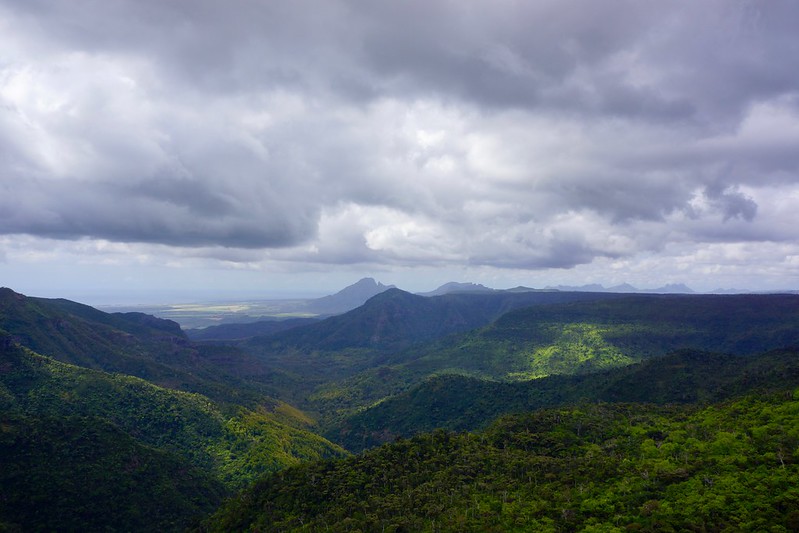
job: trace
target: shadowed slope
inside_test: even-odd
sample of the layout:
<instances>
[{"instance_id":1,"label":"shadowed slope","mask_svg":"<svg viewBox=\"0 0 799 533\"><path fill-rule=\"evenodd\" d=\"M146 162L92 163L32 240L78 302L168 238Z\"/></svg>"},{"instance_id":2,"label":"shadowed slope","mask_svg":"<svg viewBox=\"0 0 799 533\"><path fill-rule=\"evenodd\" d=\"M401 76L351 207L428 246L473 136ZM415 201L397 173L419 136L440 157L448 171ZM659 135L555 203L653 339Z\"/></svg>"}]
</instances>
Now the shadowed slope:
<instances>
[{"instance_id":1,"label":"shadowed slope","mask_svg":"<svg viewBox=\"0 0 799 533\"><path fill-rule=\"evenodd\" d=\"M716 401L744 394L754 389L767 390L782 389L799 383L799 351L792 349L775 351L755 356L737 356L685 350L626 367L593 374L552 376L528 381L504 382L484 380L458 375L445 375L434 377L410 389L351 416L327 432L327 436L354 451L439 428L458 431L468 431L482 428L501 415L584 402L701 403Z\"/></svg>"}]
</instances>

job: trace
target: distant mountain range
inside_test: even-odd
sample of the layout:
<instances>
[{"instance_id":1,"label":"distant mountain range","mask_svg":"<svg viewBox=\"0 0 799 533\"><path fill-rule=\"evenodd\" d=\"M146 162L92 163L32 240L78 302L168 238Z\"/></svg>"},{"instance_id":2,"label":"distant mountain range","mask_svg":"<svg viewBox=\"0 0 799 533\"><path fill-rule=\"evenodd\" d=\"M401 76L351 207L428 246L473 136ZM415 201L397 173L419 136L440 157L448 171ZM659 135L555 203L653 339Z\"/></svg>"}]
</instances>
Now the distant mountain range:
<instances>
[{"instance_id":1,"label":"distant mountain range","mask_svg":"<svg viewBox=\"0 0 799 533\"><path fill-rule=\"evenodd\" d=\"M589 284L578 286L559 285L545 287L548 289L563 291L597 292L626 293L640 293L663 294L695 294L694 290L682 283L676 284L669 284L653 289L639 289L627 283L612 286L607 288L599 284Z\"/></svg>"},{"instance_id":2,"label":"distant mountain range","mask_svg":"<svg viewBox=\"0 0 799 533\"><path fill-rule=\"evenodd\" d=\"M306 300L284 300L264 301L263 314L246 315L235 313L221 317L207 317L220 325L209 326L200 316L189 322L179 317L153 310L154 314L174 319L184 324L191 324L191 329L187 329L188 336L193 340L234 340L277 333L327 317L342 314L362 306L371 298L395 287L381 283L372 278L364 278L332 295ZM646 294L697 294L694 290L684 284L669 284L653 289L640 289L626 283L608 287L598 284L589 284L577 286L562 285L548 286L543 289L520 286L508 289L496 289L477 283L450 281L431 291L414 293L415 295L429 298L454 294L487 295L566 292L573 293ZM735 289L717 289L710 294L740 294L748 292ZM285 319L294 315L302 315L302 318Z\"/></svg>"},{"instance_id":3,"label":"distant mountain range","mask_svg":"<svg viewBox=\"0 0 799 533\"><path fill-rule=\"evenodd\" d=\"M542 289L520 286L509 289L496 289L472 282L448 282L432 291L415 293L419 295L430 297L453 293L465 293L516 292L547 291L576 292L596 292L626 294L698 294L695 290L682 283L667 284L656 288L638 288L628 283L624 283L608 287L596 283L580 285L549 285ZM753 291L732 288L718 288L706 294L747 294ZM767 292L794 293L795 291L785 290L787 291L765 291Z\"/></svg>"},{"instance_id":4,"label":"distant mountain range","mask_svg":"<svg viewBox=\"0 0 799 533\"><path fill-rule=\"evenodd\" d=\"M668 284L655 288L638 288L628 283L624 283L608 287L596 283L580 285L549 285L542 289L521 286L509 289L496 289L473 283L449 282L432 291L416 293L423 296L435 296L457 292L520 292L543 291L580 292L597 292L627 294L697 294L699 293L683 283L676 283ZM763 293L773 293L796 294L796 290L753 291L735 288L718 288L704 293L709 294L740 294Z\"/></svg>"},{"instance_id":5,"label":"distant mountain range","mask_svg":"<svg viewBox=\"0 0 799 533\"><path fill-rule=\"evenodd\" d=\"M122 307L104 307L103 311L112 312L135 311L149 314L177 322L193 340L233 340L282 331L302 323L344 313L359 307L375 296L396 287L379 282L368 276L330 295L312 299L290 299L207 302L154 306ZM542 289L522 286L506 289L496 289L478 283L450 281L433 290L414 294L428 298L452 294L492 294L560 292L623 294L697 294L694 290L682 283L666 285L651 289L640 289L627 283L608 287L598 284L548 286ZM746 294L752 292L731 288L719 288L707 294ZM220 325L234 325L242 327L215 329ZM797 293L786 289L785 291L767 291L773 293Z\"/></svg>"},{"instance_id":6,"label":"distant mountain range","mask_svg":"<svg viewBox=\"0 0 799 533\"><path fill-rule=\"evenodd\" d=\"M577 286L565 285L547 286L543 289L538 289L521 286L504 290L490 288L483 285L469 282L448 282L432 291L417 293L422 296L438 296L451 293L502 292L560 291L565 292L601 292L625 294L639 293L660 294L695 294L694 290L684 284L669 284L653 289L640 289L627 283L606 287L600 284L588 284ZM747 292L733 289L718 289L712 293L724 293L729 294Z\"/></svg>"}]
</instances>

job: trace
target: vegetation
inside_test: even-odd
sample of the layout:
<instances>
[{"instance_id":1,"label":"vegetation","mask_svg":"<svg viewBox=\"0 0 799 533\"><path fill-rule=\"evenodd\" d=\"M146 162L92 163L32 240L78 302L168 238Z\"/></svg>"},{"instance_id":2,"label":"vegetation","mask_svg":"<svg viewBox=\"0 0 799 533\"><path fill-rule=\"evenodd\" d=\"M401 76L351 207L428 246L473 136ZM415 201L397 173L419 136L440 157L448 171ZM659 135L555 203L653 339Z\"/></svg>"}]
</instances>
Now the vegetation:
<instances>
[{"instance_id":1,"label":"vegetation","mask_svg":"<svg viewBox=\"0 0 799 533\"><path fill-rule=\"evenodd\" d=\"M704 404L738 396L754 390L771 390L789 387L799 382L799 349L783 349L753 356L739 356L684 350L629 366L597 373L576 375L557 375L525 381L492 381L452 374L437 376L348 417L327 430L327 437L354 451L439 428L457 431L468 431L482 428L501 415L587 402L693 403Z\"/></svg>"},{"instance_id":2,"label":"vegetation","mask_svg":"<svg viewBox=\"0 0 799 533\"><path fill-rule=\"evenodd\" d=\"M799 345L799 295L740 295L732 296L636 295L619 297L609 299L533 306L508 312L490 325L471 331L412 346L397 352L378 354L361 350L358 365L346 371L331 369L317 381L310 381L307 395L311 401L300 406L320 413L322 425L330 436L344 419L410 389L436 376L453 374L497 381L520 381L555 375L581 375L624 366L683 349L743 355L752 355L773 349ZM316 360L307 356L295 360L300 364ZM304 375L300 365L291 368L295 374ZM327 357L326 362L334 364L335 359Z\"/></svg>"},{"instance_id":3,"label":"vegetation","mask_svg":"<svg viewBox=\"0 0 799 533\"><path fill-rule=\"evenodd\" d=\"M204 527L210 531L617 531L799 531L799 395L790 392L769 396L751 396L729 403L702 409L613 404L588 405L577 408L550 410L505 418L478 434L456 434L439 431L386 445L355 457L331 462L304 464L269 476L229 502Z\"/></svg>"},{"instance_id":4,"label":"vegetation","mask_svg":"<svg viewBox=\"0 0 799 533\"><path fill-rule=\"evenodd\" d=\"M251 378L264 384L286 401L302 403L301 407L318 412L325 419L339 412L325 401L304 402L308 397L327 398L336 396L335 402L340 403L335 390L347 391L353 386L346 381L361 373L368 374L413 347L423 346L450 335L486 325L510 310L526 306L542 306L554 303L600 299L614 299L620 295L592 293L523 292L519 293L504 292L487 294L450 294L429 298L415 295L396 289L390 289L372 298L364 305L347 313L308 325L267 336L251 338L236 344L245 352L254 355L266 364L270 371ZM360 391L353 391L354 397L364 397L369 404L382 396L365 395ZM418 375L409 376L408 383L418 382ZM356 381L364 382L361 375Z\"/></svg>"},{"instance_id":5,"label":"vegetation","mask_svg":"<svg viewBox=\"0 0 799 533\"><path fill-rule=\"evenodd\" d=\"M168 390L130 376L108 374L58 362L11 344L3 350L3 371L0 377L4 392L2 398L5 410L33 416L62 417L96 417L113 424L143 444L173 452L195 466L205 468L231 488L238 487L263 473L310 458L316 458L343 453L339 449L312 433L283 424L277 417L265 411L251 411L241 407L220 407L201 395Z\"/></svg>"},{"instance_id":6,"label":"vegetation","mask_svg":"<svg viewBox=\"0 0 799 533\"><path fill-rule=\"evenodd\" d=\"M112 424L96 418L76 417L33 417L4 413L0 418L0 522L2 531L93 531L108 530L131 531L181 531L211 512L221 501L225 493L223 485L205 470L190 466L176 455L144 445Z\"/></svg>"},{"instance_id":7,"label":"vegetation","mask_svg":"<svg viewBox=\"0 0 799 533\"><path fill-rule=\"evenodd\" d=\"M269 408L274 405L270 388L259 382L240 378L243 367L249 374L260 375L268 371L262 362L233 348L225 350L224 364L218 364L220 350L215 347L192 344L183 333L177 323L138 313L105 313L91 307L70 301L27 297L5 288L0 288L0 328L8 332L17 343L36 352L76 366L135 376L167 388L200 393L217 401L245 405L252 408L260 405Z\"/></svg>"},{"instance_id":8,"label":"vegetation","mask_svg":"<svg viewBox=\"0 0 799 533\"><path fill-rule=\"evenodd\" d=\"M101 523L124 530L147 529L136 524L157 524L160 531L186 526L188 518L211 511L223 494L242 487L263 474L303 461L343 455L344 451L314 434L285 424L279 419L297 416L287 406L280 408L278 414L216 404L201 395L165 389L137 378L76 367L36 354L15 344L9 335L0 332L0 410L2 414L3 486L12 493L0 499L0 520L24 525L26 529L86 530L61 521L59 513L69 508L98 507L84 517L88 524ZM166 509L148 516L147 510L163 503ZM58 500L59 505L41 505L51 498ZM92 483L91 491L82 489L83 482Z\"/></svg>"},{"instance_id":9,"label":"vegetation","mask_svg":"<svg viewBox=\"0 0 799 533\"><path fill-rule=\"evenodd\" d=\"M507 313L490 325L466 334L445 339L431 346L423 346L393 359L399 364L415 369L450 371L497 379L524 379L557 374L574 374L621 366L681 349L688 349L737 354L751 354L799 344L799 331L795 326L799 317L799 297L792 295L739 295L733 296L635 295L613 299L529 307Z\"/></svg>"},{"instance_id":10,"label":"vegetation","mask_svg":"<svg viewBox=\"0 0 799 533\"><path fill-rule=\"evenodd\" d=\"M419 343L438 339L454 333L463 332L486 325L513 309L534 306L542 306L566 302L617 299L619 294L538 292L475 294L450 294L430 298L414 295L398 289L390 289L376 296L357 309L319 322L266 337L253 339L246 344L249 348L267 354L290 347L307 351L332 352L344 349L367 348L380 353L393 353Z\"/></svg>"}]
</instances>

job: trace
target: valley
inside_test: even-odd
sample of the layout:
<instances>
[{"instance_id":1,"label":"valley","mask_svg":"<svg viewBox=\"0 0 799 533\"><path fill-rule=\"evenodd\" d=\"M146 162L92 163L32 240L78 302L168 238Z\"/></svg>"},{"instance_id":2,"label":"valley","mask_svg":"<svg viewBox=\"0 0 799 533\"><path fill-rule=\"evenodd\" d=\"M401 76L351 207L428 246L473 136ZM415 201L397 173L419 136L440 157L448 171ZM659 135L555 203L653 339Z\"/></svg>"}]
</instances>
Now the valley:
<instances>
[{"instance_id":1,"label":"valley","mask_svg":"<svg viewBox=\"0 0 799 533\"><path fill-rule=\"evenodd\" d=\"M0 0L0 533L799 533L799 1L525 1Z\"/></svg>"},{"instance_id":2,"label":"valley","mask_svg":"<svg viewBox=\"0 0 799 533\"><path fill-rule=\"evenodd\" d=\"M423 296L364 280L315 304L332 312L301 318L273 317L185 330L175 321L139 312L105 312L73 301L30 297L0 288L0 441L4 495L0 502L0 525L7 530L316 531L524 531L683 530L693 523L702 530L757 529L766 523L790 532L799 526L797 483L799 479L799 423L795 393L799 388L799 296L792 294L642 294L521 289L502 292L465 284ZM756 487L771 498L747 500L745 487Z\"/></svg>"}]
</instances>

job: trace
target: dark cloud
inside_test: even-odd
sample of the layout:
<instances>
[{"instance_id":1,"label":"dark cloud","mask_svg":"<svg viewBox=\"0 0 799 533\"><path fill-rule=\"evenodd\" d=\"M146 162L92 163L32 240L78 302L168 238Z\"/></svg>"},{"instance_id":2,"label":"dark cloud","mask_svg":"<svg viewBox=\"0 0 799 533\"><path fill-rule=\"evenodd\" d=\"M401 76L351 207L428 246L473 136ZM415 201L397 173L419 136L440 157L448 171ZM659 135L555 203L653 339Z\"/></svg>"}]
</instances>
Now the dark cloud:
<instances>
[{"instance_id":1,"label":"dark cloud","mask_svg":"<svg viewBox=\"0 0 799 533\"><path fill-rule=\"evenodd\" d=\"M586 242L571 240L558 240L550 243L545 247L532 250L526 250L526 253L506 253L499 255L488 255L481 253L476 254L469 259L470 264L480 266L491 266L503 268L540 270L545 269L569 269L576 266L590 263L600 256L610 257L614 255L592 249Z\"/></svg>"},{"instance_id":2,"label":"dark cloud","mask_svg":"<svg viewBox=\"0 0 799 533\"><path fill-rule=\"evenodd\" d=\"M714 207L721 211L724 221L737 218L750 222L754 219L757 212L757 204L750 198L733 187L729 187L722 185L715 184L705 188L705 195Z\"/></svg>"},{"instance_id":3,"label":"dark cloud","mask_svg":"<svg viewBox=\"0 0 799 533\"><path fill-rule=\"evenodd\" d=\"M633 2L609 2L601 8L572 4L565 6L553 2L519 3L474 3L467 7L451 2L426 2L414 1L397 4L373 4L366 7L366 15L371 22L366 35L366 55L371 67L407 90L435 90L446 94L455 93L483 104L503 107L509 105L534 106L541 104L553 88L561 86L580 68L598 64L625 46L636 34L645 33L649 24L641 9ZM615 15L596 25L597 11L611 10ZM386 19L397 22L386 27Z\"/></svg>"},{"instance_id":4,"label":"dark cloud","mask_svg":"<svg viewBox=\"0 0 799 533\"><path fill-rule=\"evenodd\" d=\"M372 70L381 76L385 90L409 94L432 92L465 99L482 106L499 107L517 106L536 110L567 111L653 120L695 120L718 123L730 117L735 120L752 102L794 90L799 79L795 53L784 61L777 60L798 46L790 24L799 21L799 9L788 1L769 6L748 2L674 2L655 4L625 1L588 2L472 3L467 7L451 2L413 2L365 5L365 16L371 23L365 32L365 59ZM386 27L385 20L395 21Z\"/></svg>"},{"instance_id":5,"label":"dark cloud","mask_svg":"<svg viewBox=\"0 0 799 533\"><path fill-rule=\"evenodd\" d=\"M2 60L0 69L0 233L200 247L226 261L241 256L224 248L286 248L266 255L275 260L341 264L366 263L408 264L459 263L515 268L559 268L662 251L662 240L703 243L784 239L785 230L773 221L788 211L775 190L799 188L799 37L799 4L786 0L765 3L723 0L646 3L630 0L522 3L509 1L299 2L111 0L107 2L30 0L0 4Z\"/></svg>"},{"instance_id":6,"label":"dark cloud","mask_svg":"<svg viewBox=\"0 0 799 533\"><path fill-rule=\"evenodd\" d=\"M684 209L692 197L692 192L690 184L673 176L653 176L620 171L615 175L605 175L606 169L597 168L595 173L569 177L553 182L551 186L555 197L566 199L571 209L590 209L608 218L614 223L624 224L633 221L648 221L663 222L667 216L675 211Z\"/></svg>"},{"instance_id":7,"label":"dark cloud","mask_svg":"<svg viewBox=\"0 0 799 533\"><path fill-rule=\"evenodd\" d=\"M287 246L306 240L316 232L316 217L312 211L306 212L278 201L267 204L254 202L234 210L205 191L194 191L185 186L185 194L173 197L163 194L164 186L148 192L140 188L133 195L128 188L108 185L82 188L74 183L28 180L0 199L0 229L4 233L26 233L53 238L74 239L89 236L113 241L161 243L177 246L222 245L228 247L254 248ZM185 184L170 184L177 189ZM210 202L214 208L207 209Z\"/></svg>"}]
</instances>

